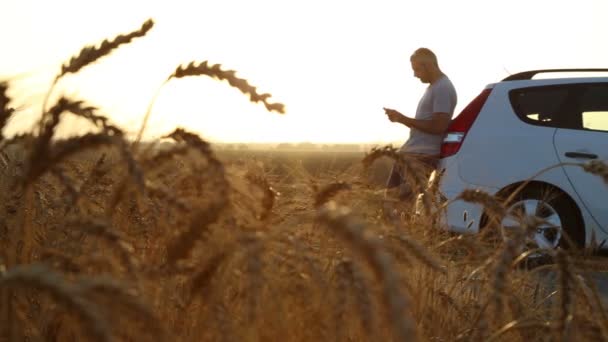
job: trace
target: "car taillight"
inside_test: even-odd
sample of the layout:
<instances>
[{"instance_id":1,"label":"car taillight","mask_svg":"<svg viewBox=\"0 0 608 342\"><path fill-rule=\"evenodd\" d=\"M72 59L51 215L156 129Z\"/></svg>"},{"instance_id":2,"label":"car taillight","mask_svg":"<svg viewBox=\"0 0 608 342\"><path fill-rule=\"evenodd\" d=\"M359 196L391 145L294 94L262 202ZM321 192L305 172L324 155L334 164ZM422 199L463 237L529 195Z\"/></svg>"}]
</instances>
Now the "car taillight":
<instances>
[{"instance_id":1,"label":"car taillight","mask_svg":"<svg viewBox=\"0 0 608 342\"><path fill-rule=\"evenodd\" d=\"M462 144L467 133L473 124L490 94L492 89L484 89L478 96L465 107L462 111L451 123L448 128L441 147L440 156L442 158L452 156L458 152Z\"/></svg>"}]
</instances>

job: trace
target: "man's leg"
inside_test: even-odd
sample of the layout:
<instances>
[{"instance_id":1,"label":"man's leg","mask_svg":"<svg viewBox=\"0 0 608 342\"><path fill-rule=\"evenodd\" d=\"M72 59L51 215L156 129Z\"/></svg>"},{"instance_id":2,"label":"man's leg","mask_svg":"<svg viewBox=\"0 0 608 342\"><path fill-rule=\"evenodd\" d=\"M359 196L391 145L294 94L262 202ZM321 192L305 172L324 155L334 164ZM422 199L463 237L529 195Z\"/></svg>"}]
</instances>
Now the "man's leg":
<instances>
[{"instance_id":1,"label":"man's leg","mask_svg":"<svg viewBox=\"0 0 608 342\"><path fill-rule=\"evenodd\" d=\"M398 217L398 212L411 201L412 196L412 192L410 187L405 180L404 168L398 162L394 162L391 172L388 178L384 195L383 212L385 219L394 219Z\"/></svg>"},{"instance_id":2,"label":"man's leg","mask_svg":"<svg viewBox=\"0 0 608 342\"><path fill-rule=\"evenodd\" d=\"M412 212L418 193L426 188L430 174L436 169L438 162L437 158L423 156L409 155L406 162L411 163L407 169L415 173L410 175L406 174L405 167L397 162L394 163L391 173L387 181L385 194L384 213L394 217L399 212L407 213ZM421 184L416 184L420 182L424 182Z\"/></svg>"}]
</instances>

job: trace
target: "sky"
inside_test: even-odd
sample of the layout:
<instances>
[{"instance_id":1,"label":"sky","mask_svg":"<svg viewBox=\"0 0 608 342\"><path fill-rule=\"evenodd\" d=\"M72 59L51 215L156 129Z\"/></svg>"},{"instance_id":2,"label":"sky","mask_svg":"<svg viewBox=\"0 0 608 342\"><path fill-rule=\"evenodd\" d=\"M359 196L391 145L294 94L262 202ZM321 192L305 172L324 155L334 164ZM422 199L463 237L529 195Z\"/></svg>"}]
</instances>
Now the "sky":
<instances>
[{"instance_id":1,"label":"sky","mask_svg":"<svg viewBox=\"0 0 608 342\"><path fill-rule=\"evenodd\" d=\"M458 95L457 114L487 85L519 71L548 68L607 67L608 51L605 36L608 31L608 1L602 0L416 1L309 0L305 1L276 0L166 1L2 0L0 15L0 80L10 80L10 95L19 111L4 131L10 134L30 129L40 117L43 99L61 66L84 47L137 29L150 17L156 24L146 36L122 47L76 74L64 77L51 92L51 103L61 95L87 101L132 135L137 133L147 108L162 83L178 66L192 61L218 63L226 70L234 70L262 92L272 93L271 101L285 103L286 115L266 111L263 105L249 102L247 97L225 83L205 77L173 79L161 88L155 101L144 137L153 140L180 126L198 133L207 140L219 142L244 142L385 143L406 141L409 133L405 126L388 121L381 107L391 107L411 117L426 86L413 76L408 58L417 47L428 47L436 53L441 69L454 82ZM76 118L63 122L59 135L81 134L90 128Z\"/></svg>"}]
</instances>

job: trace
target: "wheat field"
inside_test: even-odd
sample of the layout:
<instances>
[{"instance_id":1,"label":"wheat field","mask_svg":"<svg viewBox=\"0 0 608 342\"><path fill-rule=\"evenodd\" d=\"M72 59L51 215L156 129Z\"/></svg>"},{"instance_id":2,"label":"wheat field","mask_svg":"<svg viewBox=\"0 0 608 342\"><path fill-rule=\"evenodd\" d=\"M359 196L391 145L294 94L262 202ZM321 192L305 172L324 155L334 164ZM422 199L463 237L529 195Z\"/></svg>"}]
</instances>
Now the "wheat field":
<instances>
[{"instance_id":1,"label":"wheat field","mask_svg":"<svg viewBox=\"0 0 608 342\"><path fill-rule=\"evenodd\" d=\"M35 129L13 137L0 136L0 341L487 341L596 341L608 339L608 318L598 289L588 272L606 264L594 254L597 247L549 250L550 262L533 268L526 264L528 252L522 251L525 236L540 223L526 219L516 234L502 238L494 220L479 235L453 235L445 231L437 219L445 205L414 162L402 158L392 146L376 147L366 153L305 155L244 152L222 153L196 134L180 128L167 133L162 143L141 141L154 99L136 138L129 141L122 130L84 100L62 97L52 102L54 88L66 74L75 73L134 40L143 38L155 23L149 19L140 29L83 49L63 65L49 89ZM176 82L185 77L210 77L227 83L270 111L282 114L285 106L220 65L205 61L180 64L166 82ZM410 170L412 186L423 195L422 211L417 213L409 205L397 204L397 215L385 215L383 179L391 162L399 162ZM65 139L54 137L59 122L68 115L84 118L98 127L96 132ZM490 218L504 215L505 203L473 189L463 192L459 198L482 205ZM11 106L10 81L0 83L0 129L19 113ZM607 166L600 162L580 166L607 180Z\"/></svg>"}]
</instances>

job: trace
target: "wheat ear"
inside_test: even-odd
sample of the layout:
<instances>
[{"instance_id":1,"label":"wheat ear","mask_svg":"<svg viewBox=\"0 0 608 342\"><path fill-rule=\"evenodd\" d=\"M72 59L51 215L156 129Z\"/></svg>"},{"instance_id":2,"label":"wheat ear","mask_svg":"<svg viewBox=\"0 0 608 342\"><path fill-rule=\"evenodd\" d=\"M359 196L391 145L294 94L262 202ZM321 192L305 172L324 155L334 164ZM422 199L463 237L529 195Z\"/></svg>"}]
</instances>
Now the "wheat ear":
<instances>
[{"instance_id":1,"label":"wheat ear","mask_svg":"<svg viewBox=\"0 0 608 342\"><path fill-rule=\"evenodd\" d=\"M382 157L387 157L396 161L400 160L402 158L399 154L397 149L392 146L388 145L388 146L379 147L375 147L371 149L371 151L367 153L362 160L362 163L365 168L369 168L374 162Z\"/></svg>"},{"instance_id":2,"label":"wheat ear","mask_svg":"<svg viewBox=\"0 0 608 342\"><path fill-rule=\"evenodd\" d=\"M195 274L191 280L190 290L192 295L201 295L205 294L206 299L209 294L207 290L209 287L213 277L217 274L220 268L226 261L230 255L232 251L222 251L209 258L200 270Z\"/></svg>"},{"instance_id":3,"label":"wheat ear","mask_svg":"<svg viewBox=\"0 0 608 342\"><path fill-rule=\"evenodd\" d=\"M55 78L51 86L44 99L42 109L43 113L46 109L46 104L55 85L56 85L60 78L69 73L76 73L84 67L111 53L114 50L122 45L130 43L133 39L145 36L154 25L153 19L148 19L139 29L125 35L121 34L111 40L103 40L99 46L91 45L86 46L76 55L70 58L70 60L62 65L60 73Z\"/></svg>"},{"instance_id":4,"label":"wheat ear","mask_svg":"<svg viewBox=\"0 0 608 342\"><path fill-rule=\"evenodd\" d=\"M111 334L107 323L90 302L81 297L76 287L66 282L57 274L44 266L34 264L25 266L16 266L0 274L0 287L6 287L18 289L31 288L43 291L47 293L58 303L77 312L91 336L95 341L106 342L111 341Z\"/></svg>"},{"instance_id":5,"label":"wheat ear","mask_svg":"<svg viewBox=\"0 0 608 342\"><path fill-rule=\"evenodd\" d=\"M10 99L7 94L8 90L8 82L0 82L0 143L4 138L2 131L4 127L14 112L14 108L9 107Z\"/></svg>"},{"instance_id":6,"label":"wheat ear","mask_svg":"<svg viewBox=\"0 0 608 342\"><path fill-rule=\"evenodd\" d=\"M246 79L241 79L236 76L236 71L232 70L222 70L220 64L214 64L210 65L207 60L197 65L194 61L185 66L181 65L168 78L180 78L194 76L199 76L203 75L220 80L225 80L233 87L238 88L244 95L249 95L250 101L255 103L262 102L268 111L273 111L281 114L285 113L284 103L272 103L267 100L273 95L267 93L259 94L256 87L250 85Z\"/></svg>"},{"instance_id":7,"label":"wheat ear","mask_svg":"<svg viewBox=\"0 0 608 342\"><path fill-rule=\"evenodd\" d=\"M345 190L350 190L352 189L351 185L342 181L329 184L325 186L321 189L316 192L314 196L314 208L318 208L326 203L333 197L338 193Z\"/></svg>"},{"instance_id":8,"label":"wheat ear","mask_svg":"<svg viewBox=\"0 0 608 342\"><path fill-rule=\"evenodd\" d=\"M70 223L70 226L78 228L91 235L99 237L103 239L116 248L129 274L136 275L136 267L137 263L132 255L133 247L117 232L112 229L109 224L101 220L96 220L91 219L87 220L83 220Z\"/></svg>"},{"instance_id":9,"label":"wheat ear","mask_svg":"<svg viewBox=\"0 0 608 342\"><path fill-rule=\"evenodd\" d=\"M529 321L523 319L519 319L510 322L506 324L500 329L490 336L486 341L491 342L497 341L501 337L507 333L513 331L527 329L532 329L535 331L543 330L550 333L551 328L551 324L547 322L543 322Z\"/></svg>"},{"instance_id":10,"label":"wheat ear","mask_svg":"<svg viewBox=\"0 0 608 342\"><path fill-rule=\"evenodd\" d=\"M594 160L584 164L582 166L585 171L595 175L601 177L605 184L608 185L608 165L606 162L598 160Z\"/></svg>"},{"instance_id":11,"label":"wheat ear","mask_svg":"<svg viewBox=\"0 0 608 342\"><path fill-rule=\"evenodd\" d=\"M465 189L455 198L468 202L474 203L481 204L487 212L488 215L493 218L501 218L505 216L506 210L502 204L493 196L481 190L477 189Z\"/></svg>"},{"instance_id":12,"label":"wheat ear","mask_svg":"<svg viewBox=\"0 0 608 342\"><path fill-rule=\"evenodd\" d=\"M564 250L558 249L555 256L559 272L558 274L559 292L558 302L559 304L559 310L558 319L555 326L555 331L558 336L558 340L569 340L568 335L570 323L572 319L571 308L573 301L572 281L573 277L571 267L570 259Z\"/></svg>"},{"instance_id":13,"label":"wheat ear","mask_svg":"<svg viewBox=\"0 0 608 342\"><path fill-rule=\"evenodd\" d=\"M366 261L370 264L375 276L381 281L383 301L388 314L387 321L392 323L393 333L398 341L413 341L418 339L418 335L410 313L408 309L409 304L406 297L402 295L400 289L401 285L395 274L395 270L390 255L386 253L378 241L365 234L365 229L363 225L355 220L347 208L337 207L334 203L330 202L319 210L318 218L322 222L327 224L337 235L365 257Z\"/></svg>"},{"instance_id":14,"label":"wheat ear","mask_svg":"<svg viewBox=\"0 0 608 342\"><path fill-rule=\"evenodd\" d=\"M155 316L147 305L136 297L133 292L123 285L110 278L102 277L86 278L82 277L76 285L76 290L81 296L85 296L92 299L97 295L102 295L112 301L112 305L121 306L132 311L137 319L142 319L145 325L145 329L154 337L156 341L164 341L166 333L159 319Z\"/></svg>"},{"instance_id":15,"label":"wheat ear","mask_svg":"<svg viewBox=\"0 0 608 342\"><path fill-rule=\"evenodd\" d=\"M202 209L196 212L192 220L188 229L177 237L175 241L168 246L167 253L168 262L170 265L174 265L179 261L188 257L191 251L194 247L197 241L202 239L209 230L211 225L219 219L223 207L224 206L217 202L213 202L208 208Z\"/></svg>"},{"instance_id":16,"label":"wheat ear","mask_svg":"<svg viewBox=\"0 0 608 342\"><path fill-rule=\"evenodd\" d=\"M180 78L198 76L207 76L221 81L225 80L233 87L238 89L244 94L249 96L250 101L255 103L262 102L267 110L276 112L281 114L285 114L285 105L281 103L272 103L267 100L273 95L267 93L259 94L256 87L252 86L246 79L237 78L235 70L222 70L220 64L214 64L210 65L207 60L198 64L193 61L186 65L179 65L176 69L157 90L148 106L138 134L134 143L134 148L136 148L146 128L154 103L158 97L163 86L173 78Z\"/></svg>"},{"instance_id":17,"label":"wheat ear","mask_svg":"<svg viewBox=\"0 0 608 342\"><path fill-rule=\"evenodd\" d=\"M428 267L432 269L445 275L447 275L446 267L440 263L438 259L427 251L426 248L421 245L417 242L411 238L403 234L392 234L388 236L398 242L417 259Z\"/></svg>"},{"instance_id":18,"label":"wheat ear","mask_svg":"<svg viewBox=\"0 0 608 342\"><path fill-rule=\"evenodd\" d=\"M263 211L258 215L259 220L264 220L268 218L272 212L275 201L278 194L270 185L267 179L262 175L258 175L251 173L247 173L246 177L250 182L260 188L263 192L263 197L261 201Z\"/></svg>"}]
</instances>

